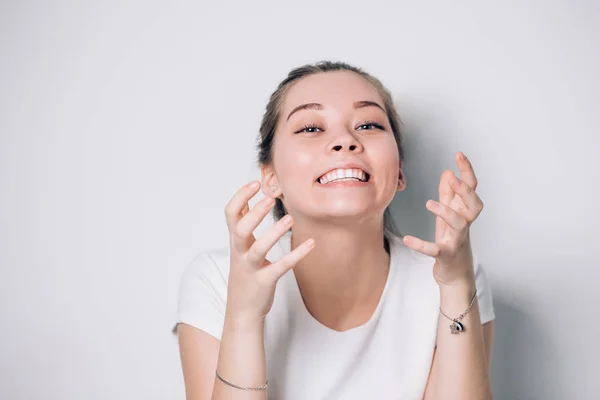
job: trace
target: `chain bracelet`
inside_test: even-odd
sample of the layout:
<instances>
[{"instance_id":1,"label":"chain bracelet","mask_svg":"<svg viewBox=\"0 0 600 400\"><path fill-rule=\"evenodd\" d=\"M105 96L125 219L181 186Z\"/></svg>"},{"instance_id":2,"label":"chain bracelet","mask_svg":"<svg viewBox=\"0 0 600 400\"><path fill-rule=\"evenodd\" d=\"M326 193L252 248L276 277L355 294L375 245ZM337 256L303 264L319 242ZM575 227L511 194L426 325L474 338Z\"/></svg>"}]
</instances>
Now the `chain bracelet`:
<instances>
[{"instance_id":1,"label":"chain bracelet","mask_svg":"<svg viewBox=\"0 0 600 400\"><path fill-rule=\"evenodd\" d=\"M263 390L267 389L268 381L268 379L265 384L258 387L245 387L239 386L230 382L229 382L220 376L218 372L215 369L215 373L217 377L217 378L227 385L235 388L238 389L246 391L256 391Z\"/></svg>"},{"instance_id":2,"label":"chain bracelet","mask_svg":"<svg viewBox=\"0 0 600 400\"><path fill-rule=\"evenodd\" d=\"M467 310L454 319L450 317L444 313L440 306L440 313L453 322L450 326L450 330L452 334L457 334L465 330L464 324L460 322L464 317L469 312L473 305L477 294L477 289L475 289L474 293Z\"/></svg>"}]
</instances>

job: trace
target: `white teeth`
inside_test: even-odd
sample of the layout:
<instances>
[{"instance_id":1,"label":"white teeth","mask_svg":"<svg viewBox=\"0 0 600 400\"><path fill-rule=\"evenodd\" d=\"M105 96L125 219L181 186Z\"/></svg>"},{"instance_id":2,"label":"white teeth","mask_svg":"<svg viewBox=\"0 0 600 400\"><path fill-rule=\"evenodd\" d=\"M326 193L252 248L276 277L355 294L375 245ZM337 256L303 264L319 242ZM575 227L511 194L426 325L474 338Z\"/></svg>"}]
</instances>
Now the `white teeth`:
<instances>
[{"instance_id":1,"label":"white teeth","mask_svg":"<svg viewBox=\"0 0 600 400\"><path fill-rule=\"evenodd\" d=\"M366 181L366 173L359 169L336 169L322 176L318 181L322 184L326 184L335 181L347 180L351 180Z\"/></svg>"}]
</instances>

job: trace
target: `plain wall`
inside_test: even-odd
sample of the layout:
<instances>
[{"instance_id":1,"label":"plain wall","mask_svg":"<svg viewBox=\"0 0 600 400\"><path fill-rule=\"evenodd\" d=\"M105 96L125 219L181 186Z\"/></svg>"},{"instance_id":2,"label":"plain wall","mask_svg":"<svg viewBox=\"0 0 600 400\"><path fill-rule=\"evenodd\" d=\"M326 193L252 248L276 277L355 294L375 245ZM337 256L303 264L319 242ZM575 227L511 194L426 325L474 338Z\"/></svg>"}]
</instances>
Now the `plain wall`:
<instances>
[{"instance_id":1,"label":"plain wall","mask_svg":"<svg viewBox=\"0 0 600 400\"><path fill-rule=\"evenodd\" d=\"M187 264L199 251L228 245L223 207L241 184L260 176L255 164L255 140L267 98L292 67L324 59L341 60L361 67L380 78L392 92L405 124L407 190L397 195L392 207L400 231L432 238L434 218L425 208L426 199L436 198L440 173L447 168L455 169L454 152L464 151L474 164L485 209L472 228L472 240L493 285L497 317L492 376L495 399L593 399L600 389L597 373L600 294L599 196L600 94L600 3L585 1L428 2L399 0L392 2L225 2L205 2L3 1L0 10L0 399L184 399L184 389L176 338L171 334L180 277Z\"/></svg>"}]
</instances>

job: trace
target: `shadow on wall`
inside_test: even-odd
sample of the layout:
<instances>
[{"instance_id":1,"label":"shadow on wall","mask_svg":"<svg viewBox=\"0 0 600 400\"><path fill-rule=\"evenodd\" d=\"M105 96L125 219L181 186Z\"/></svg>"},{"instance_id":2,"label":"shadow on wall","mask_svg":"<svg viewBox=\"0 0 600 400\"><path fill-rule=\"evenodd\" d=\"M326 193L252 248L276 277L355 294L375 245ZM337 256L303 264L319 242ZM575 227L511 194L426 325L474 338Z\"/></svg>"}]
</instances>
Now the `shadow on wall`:
<instances>
[{"instance_id":1,"label":"shadow on wall","mask_svg":"<svg viewBox=\"0 0 600 400\"><path fill-rule=\"evenodd\" d=\"M404 125L403 130L403 145L404 151L403 172L407 182L407 186L404 191L397 193L390 206L395 224L402 235L409 234L431 242L434 238L435 216L424 207L428 199L438 199L438 189L441 173L446 169L456 167L453 154L440 138L435 139L431 133L427 135L425 129L421 130L416 124L412 125L403 115ZM413 113L406 114L412 117Z\"/></svg>"},{"instance_id":2,"label":"shadow on wall","mask_svg":"<svg viewBox=\"0 0 600 400\"><path fill-rule=\"evenodd\" d=\"M548 400L569 399L560 382L560 360L544 332L536 323L535 317L523 314L510 298L510 291L503 291L498 287L492 286L496 318L495 323L495 337L491 372L492 386L495 400L520 400L539 399ZM440 134L440 127L425 128L428 124L427 118L415 117L415 113L409 111L404 116L404 146L405 151L404 172L407 179L407 187L403 192L397 193L390 207L394 222L402 235L410 234L432 242L434 238L435 217L424 207L428 199L438 199L438 186L441 173L449 168L458 173L454 158L453 143L444 142L444 137L448 140L448 133ZM405 117L421 120L411 124Z\"/></svg>"},{"instance_id":3,"label":"shadow on wall","mask_svg":"<svg viewBox=\"0 0 600 400\"><path fill-rule=\"evenodd\" d=\"M570 398L565 391L561 381L560 367L560 359L554 346L550 342L542 329L531 316L527 316L520 310L497 288L493 287L496 318L495 323L495 341L492 360L491 376L494 399L519 400L539 399L548 400L561 400Z\"/></svg>"}]
</instances>

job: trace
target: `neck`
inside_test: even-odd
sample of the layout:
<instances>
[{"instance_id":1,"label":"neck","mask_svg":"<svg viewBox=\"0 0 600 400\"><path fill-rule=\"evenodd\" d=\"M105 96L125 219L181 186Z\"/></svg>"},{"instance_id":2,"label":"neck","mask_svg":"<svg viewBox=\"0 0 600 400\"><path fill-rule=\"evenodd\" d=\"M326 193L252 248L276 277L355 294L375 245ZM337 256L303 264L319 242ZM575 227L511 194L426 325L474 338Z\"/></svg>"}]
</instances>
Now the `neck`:
<instances>
[{"instance_id":1,"label":"neck","mask_svg":"<svg viewBox=\"0 0 600 400\"><path fill-rule=\"evenodd\" d=\"M299 262L293 269L304 303L311 314L318 319L331 321L331 325L354 325L350 320L358 321L356 325L369 319L378 303L387 279L389 267L389 256L384 246L384 231L382 221L366 221L357 226L318 224L311 221L310 225L297 221L294 226L292 237L292 249L309 238L314 238L316 245L309 255Z\"/></svg>"}]
</instances>

